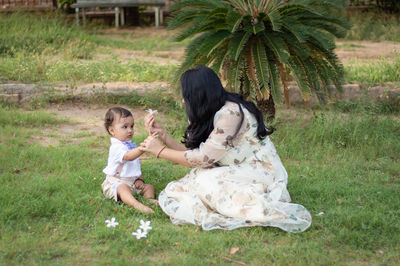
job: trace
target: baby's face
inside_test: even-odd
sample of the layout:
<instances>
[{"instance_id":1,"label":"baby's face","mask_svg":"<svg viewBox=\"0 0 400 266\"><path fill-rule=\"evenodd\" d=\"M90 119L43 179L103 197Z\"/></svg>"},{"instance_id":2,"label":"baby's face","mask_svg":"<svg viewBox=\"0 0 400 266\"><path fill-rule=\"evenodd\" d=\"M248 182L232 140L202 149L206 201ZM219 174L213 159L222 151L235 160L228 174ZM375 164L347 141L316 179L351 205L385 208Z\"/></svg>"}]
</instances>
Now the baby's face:
<instances>
[{"instance_id":1,"label":"baby's face","mask_svg":"<svg viewBox=\"0 0 400 266\"><path fill-rule=\"evenodd\" d=\"M132 116L122 118L120 117L114 121L112 125L110 126L109 131L112 136L122 141L128 141L132 139L134 131L133 129L134 125L134 120Z\"/></svg>"}]
</instances>

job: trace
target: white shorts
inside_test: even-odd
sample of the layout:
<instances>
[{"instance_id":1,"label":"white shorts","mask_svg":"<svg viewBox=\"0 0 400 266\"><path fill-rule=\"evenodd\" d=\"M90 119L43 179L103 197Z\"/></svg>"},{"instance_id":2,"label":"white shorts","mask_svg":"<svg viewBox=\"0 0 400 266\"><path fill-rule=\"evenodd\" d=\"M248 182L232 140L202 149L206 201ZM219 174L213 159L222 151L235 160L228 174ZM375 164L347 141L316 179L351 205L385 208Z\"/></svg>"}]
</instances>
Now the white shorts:
<instances>
[{"instance_id":1,"label":"white shorts","mask_svg":"<svg viewBox=\"0 0 400 266\"><path fill-rule=\"evenodd\" d=\"M105 180L102 184L102 188L104 196L107 198L112 199L116 201L118 201L118 197L117 190L119 185L124 184L128 185L132 192L136 194L139 194L143 191L138 189L134 186L134 182L140 177L134 178L121 178L107 175Z\"/></svg>"}]
</instances>

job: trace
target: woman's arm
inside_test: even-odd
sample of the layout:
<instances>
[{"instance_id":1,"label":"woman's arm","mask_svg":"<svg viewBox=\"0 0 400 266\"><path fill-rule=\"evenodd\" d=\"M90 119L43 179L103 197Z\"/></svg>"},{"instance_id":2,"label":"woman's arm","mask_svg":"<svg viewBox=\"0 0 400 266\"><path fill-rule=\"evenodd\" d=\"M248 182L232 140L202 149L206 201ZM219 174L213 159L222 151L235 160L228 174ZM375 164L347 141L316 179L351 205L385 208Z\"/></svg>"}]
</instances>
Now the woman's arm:
<instances>
[{"instance_id":1,"label":"woman's arm","mask_svg":"<svg viewBox=\"0 0 400 266\"><path fill-rule=\"evenodd\" d=\"M156 156L158 158L163 158L182 165L190 167L190 165L187 161L185 157L185 151L177 150L171 148L167 148L166 146L159 142L155 136L150 136L144 140L141 144L140 147L141 151L144 151L149 152Z\"/></svg>"},{"instance_id":2,"label":"woman's arm","mask_svg":"<svg viewBox=\"0 0 400 266\"><path fill-rule=\"evenodd\" d=\"M184 166L191 167L191 166L187 161L184 155L185 153L185 151L176 150L168 148L165 148L158 154L158 158L163 158L179 164Z\"/></svg>"},{"instance_id":3,"label":"woman's arm","mask_svg":"<svg viewBox=\"0 0 400 266\"><path fill-rule=\"evenodd\" d=\"M179 143L173 138L167 134L166 135L165 140L163 140L164 143L168 148L179 151L186 151L187 149L183 144Z\"/></svg>"},{"instance_id":4,"label":"woman's arm","mask_svg":"<svg viewBox=\"0 0 400 266\"><path fill-rule=\"evenodd\" d=\"M150 152L156 156L167 159L185 166L206 168L211 167L222 158L233 143L243 136L243 134L237 134L234 140L232 138L241 124L241 133L249 129L250 125L246 119L242 120L238 105L235 102L230 104L227 104L216 114L214 128L207 140L198 147L200 148L185 151L167 148L156 139L156 135L150 136L141 144L142 150Z\"/></svg>"},{"instance_id":5,"label":"woman's arm","mask_svg":"<svg viewBox=\"0 0 400 266\"><path fill-rule=\"evenodd\" d=\"M199 167L203 168L212 167L225 156L226 152L237 144L243 136L245 131L249 129L250 125L245 117L243 118L237 103L227 103L215 114L214 121L214 128L205 142L201 143L198 148L189 150L185 152L185 158L192 167Z\"/></svg>"}]
</instances>

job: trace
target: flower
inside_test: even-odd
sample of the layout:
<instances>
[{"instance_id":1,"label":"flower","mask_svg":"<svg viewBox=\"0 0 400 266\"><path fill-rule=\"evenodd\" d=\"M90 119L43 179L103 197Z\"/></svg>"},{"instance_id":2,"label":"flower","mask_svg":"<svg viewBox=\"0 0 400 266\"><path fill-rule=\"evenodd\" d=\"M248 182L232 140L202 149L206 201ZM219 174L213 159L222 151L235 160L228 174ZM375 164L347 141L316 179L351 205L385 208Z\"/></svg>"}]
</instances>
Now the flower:
<instances>
[{"instance_id":1,"label":"flower","mask_svg":"<svg viewBox=\"0 0 400 266\"><path fill-rule=\"evenodd\" d=\"M145 111L149 113L152 114L156 114L159 112L156 110L149 109Z\"/></svg>"},{"instance_id":2,"label":"flower","mask_svg":"<svg viewBox=\"0 0 400 266\"><path fill-rule=\"evenodd\" d=\"M145 231L141 232L143 231L140 229L138 229L137 232L132 232L132 234L134 237L135 235L137 239L139 239L147 237L147 232Z\"/></svg>"},{"instance_id":3,"label":"flower","mask_svg":"<svg viewBox=\"0 0 400 266\"><path fill-rule=\"evenodd\" d=\"M115 227L120 224L117 222L116 223L115 217L111 217L113 218L110 220L106 220L105 222L107 227Z\"/></svg>"},{"instance_id":4,"label":"flower","mask_svg":"<svg viewBox=\"0 0 400 266\"><path fill-rule=\"evenodd\" d=\"M318 216L320 216L324 215L324 212L320 212L319 214L318 212Z\"/></svg>"},{"instance_id":5,"label":"flower","mask_svg":"<svg viewBox=\"0 0 400 266\"><path fill-rule=\"evenodd\" d=\"M139 228L141 228L144 232L148 233L146 232L152 229L152 227L150 225L151 221L146 221L146 222L142 220L140 220L140 224Z\"/></svg>"}]
</instances>

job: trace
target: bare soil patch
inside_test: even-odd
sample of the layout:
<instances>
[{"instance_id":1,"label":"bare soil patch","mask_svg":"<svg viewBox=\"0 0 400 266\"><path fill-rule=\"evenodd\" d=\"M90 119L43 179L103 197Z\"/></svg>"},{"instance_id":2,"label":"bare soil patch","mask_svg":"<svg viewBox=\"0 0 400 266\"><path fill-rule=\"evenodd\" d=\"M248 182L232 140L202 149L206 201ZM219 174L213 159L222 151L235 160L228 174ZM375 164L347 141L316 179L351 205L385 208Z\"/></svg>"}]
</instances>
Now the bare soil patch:
<instances>
[{"instance_id":1,"label":"bare soil patch","mask_svg":"<svg viewBox=\"0 0 400 266\"><path fill-rule=\"evenodd\" d=\"M127 62L131 60L141 60L150 62L155 63L160 65L175 64L179 64L183 60L184 54L184 49L178 49L174 51L140 51L136 50L118 49L112 49L112 55L116 55L121 62ZM97 54L93 60L103 60L108 58L111 54Z\"/></svg>"},{"instance_id":2,"label":"bare soil patch","mask_svg":"<svg viewBox=\"0 0 400 266\"><path fill-rule=\"evenodd\" d=\"M336 52L340 59L344 60L349 59L357 58L362 59L377 59L382 57L386 57L399 56L400 54L400 43L390 42L385 41L383 42L358 41L357 41L337 41L337 47Z\"/></svg>"},{"instance_id":3,"label":"bare soil patch","mask_svg":"<svg viewBox=\"0 0 400 266\"><path fill-rule=\"evenodd\" d=\"M336 42L337 46L336 52L340 59L344 61L350 59L356 58L361 59L378 59L382 57L386 57L399 56L400 52L400 43L385 41L380 42L364 41L345 41L341 40ZM184 48L177 48L172 51L134 51L126 49L112 49L112 54L117 55L120 60L125 61L136 59L153 62L161 65L170 64L179 64L184 59ZM121 37L121 39L126 39L127 37L131 40L155 37L160 37L170 38L177 31L170 31L165 28L143 27L144 28L138 27L134 28L127 28L121 29L111 28L104 31L104 35L109 35L114 37ZM103 59L111 55L109 54L98 54L94 59Z\"/></svg>"},{"instance_id":4,"label":"bare soil patch","mask_svg":"<svg viewBox=\"0 0 400 266\"><path fill-rule=\"evenodd\" d=\"M53 105L45 109L50 113L55 114L58 119L66 119L70 122L60 124L57 127L44 129L41 136L32 136L31 140L45 146L54 145L52 146L58 145L62 140L74 143L78 143L87 137L96 137L101 138L108 137L104 127L104 116L107 110L114 105L106 105L75 103L67 103L60 105ZM132 113L135 120L135 130L143 131L143 118L147 113L141 108L132 108L128 106L121 106L130 110Z\"/></svg>"},{"instance_id":5,"label":"bare soil patch","mask_svg":"<svg viewBox=\"0 0 400 266\"><path fill-rule=\"evenodd\" d=\"M104 33L108 35L114 35L129 34L136 35L139 37L147 36L150 37L155 37L164 36L169 37L173 31L170 31L165 28L161 27L134 27L130 28L109 28L104 30Z\"/></svg>"},{"instance_id":6,"label":"bare soil patch","mask_svg":"<svg viewBox=\"0 0 400 266\"><path fill-rule=\"evenodd\" d=\"M390 42L385 41L383 42L357 41L339 41L337 44L336 53L341 60L347 60L356 58L359 59L375 59L399 56L400 54L400 43ZM123 49L113 49L112 54L117 56L123 62L135 59L152 62L160 65L173 64L178 64L182 62L184 58L184 48L178 48L173 51L139 51ZM98 54L94 59L104 59L110 56L109 54Z\"/></svg>"}]
</instances>

